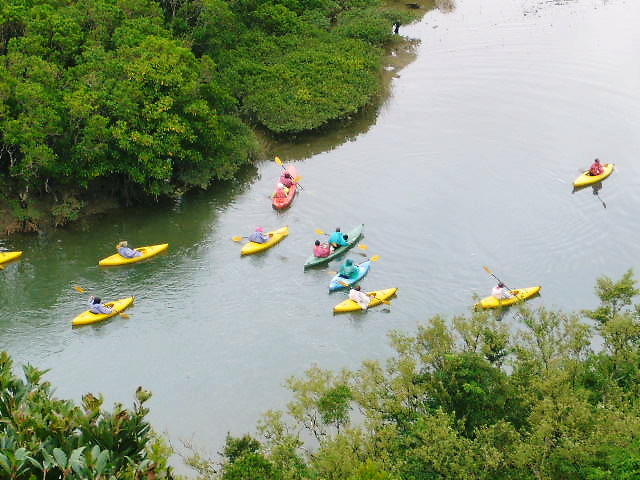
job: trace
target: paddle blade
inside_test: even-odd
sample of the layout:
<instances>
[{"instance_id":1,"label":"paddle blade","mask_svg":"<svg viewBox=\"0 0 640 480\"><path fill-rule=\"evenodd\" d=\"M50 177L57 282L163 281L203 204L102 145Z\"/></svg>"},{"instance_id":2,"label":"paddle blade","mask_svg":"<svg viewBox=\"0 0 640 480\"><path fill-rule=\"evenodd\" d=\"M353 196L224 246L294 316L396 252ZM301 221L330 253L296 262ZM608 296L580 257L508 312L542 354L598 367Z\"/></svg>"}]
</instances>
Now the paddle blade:
<instances>
[{"instance_id":1,"label":"paddle blade","mask_svg":"<svg viewBox=\"0 0 640 480\"><path fill-rule=\"evenodd\" d=\"M80 293L85 293L86 291L86 290L79 286L74 286L73 288Z\"/></svg>"},{"instance_id":2,"label":"paddle blade","mask_svg":"<svg viewBox=\"0 0 640 480\"><path fill-rule=\"evenodd\" d=\"M239 242L241 241L243 237L241 236L235 236L230 238L235 242Z\"/></svg>"},{"instance_id":3,"label":"paddle blade","mask_svg":"<svg viewBox=\"0 0 640 480\"><path fill-rule=\"evenodd\" d=\"M327 234L323 231L319 229L315 229L314 232L317 234L321 235L325 235Z\"/></svg>"},{"instance_id":4,"label":"paddle blade","mask_svg":"<svg viewBox=\"0 0 640 480\"><path fill-rule=\"evenodd\" d=\"M297 176L292 180L296 183L298 183L302 177L301 176Z\"/></svg>"},{"instance_id":5,"label":"paddle blade","mask_svg":"<svg viewBox=\"0 0 640 480\"><path fill-rule=\"evenodd\" d=\"M367 250L370 248L367 245L363 244L359 244L358 247L359 248L363 250Z\"/></svg>"},{"instance_id":6,"label":"paddle blade","mask_svg":"<svg viewBox=\"0 0 640 480\"><path fill-rule=\"evenodd\" d=\"M483 269L488 273L491 275L493 275L492 271L486 266L483 266Z\"/></svg>"},{"instance_id":7,"label":"paddle blade","mask_svg":"<svg viewBox=\"0 0 640 480\"><path fill-rule=\"evenodd\" d=\"M370 261L375 262L379 260L380 258L380 256L379 255L375 255L370 258Z\"/></svg>"},{"instance_id":8,"label":"paddle blade","mask_svg":"<svg viewBox=\"0 0 640 480\"><path fill-rule=\"evenodd\" d=\"M129 319L130 317L131 316L125 313L119 313L120 316L125 319Z\"/></svg>"},{"instance_id":9,"label":"paddle blade","mask_svg":"<svg viewBox=\"0 0 640 480\"><path fill-rule=\"evenodd\" d=\"M349 288L350 288L350 285L345 282L344 282L340 280L337 282L339 283L343 286Z\"/></svg>"},{"instance_id":10,"label":"paddle blade","mask_svg":"<svg viewBox=\"0 0 640 480\"><path fill-rule=\"evenodd\" d=\"M331 275L333 276L337 274L339 272L335 271L327 271L326 273Z\"/></svg>"},{"instance_id":11,"label":"paddle blade","mask_svg":"<svg viewBox=\"0 0 640 480\"><path fill-rule=\"evenodd\" d=\"M283 162L281 160L277 155L275 158L275 161L278 165L283 166Z\"/></svg>"}]
</instances>

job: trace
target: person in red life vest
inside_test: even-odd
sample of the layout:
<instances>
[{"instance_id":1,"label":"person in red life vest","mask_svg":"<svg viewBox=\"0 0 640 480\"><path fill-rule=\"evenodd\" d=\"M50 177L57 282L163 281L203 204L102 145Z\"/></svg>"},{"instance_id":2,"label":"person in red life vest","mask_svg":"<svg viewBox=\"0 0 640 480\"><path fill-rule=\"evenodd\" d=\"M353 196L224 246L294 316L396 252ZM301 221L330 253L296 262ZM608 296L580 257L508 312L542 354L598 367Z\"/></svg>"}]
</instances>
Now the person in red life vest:
<instances>
[{"instance_id":1,"label":"person in red life vest","mask_svg":"<svg viewBox=\"0 0 640 480\"><path fill-rule=\"evenodd\" d=\"M294 180L291 176L289 172L285 171L280 175L279 182L283 185L288 189L289 188L294 184Z\"/></svg>"},{"instance_id":2,"label":"person in red life vest","mask_svg":"<svg viewBox=\"0 0 640 480\"><path fill-rule=\"evenodd\" d=\"M590 167L589 171L589 175L593 176L597 176L602 174L603 172L604 174L604 168L600 162L599 159L595 158L594 162Z\"/></svg>"},{"instance_id":3,"label":"person in red life vest","mask_svg":"<svg viewBox=\"0 0 640 480\"><path fill-rule=\"evenodd\" d=\"M314 248L313 253L314 256L320 258L324 258L329 256L331 248L329 244L325 243L321 244L319 240L317 240L316 239Z\"/></svg>"}]
</instances>

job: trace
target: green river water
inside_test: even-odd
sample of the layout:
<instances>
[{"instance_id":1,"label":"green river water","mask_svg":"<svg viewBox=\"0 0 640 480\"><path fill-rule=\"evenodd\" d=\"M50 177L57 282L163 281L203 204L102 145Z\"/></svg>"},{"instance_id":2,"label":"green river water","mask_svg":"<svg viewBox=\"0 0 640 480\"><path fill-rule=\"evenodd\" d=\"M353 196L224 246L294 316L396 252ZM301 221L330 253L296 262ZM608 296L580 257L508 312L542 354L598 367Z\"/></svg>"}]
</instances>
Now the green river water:
<instances>
[{"instance_id":1,"label":"green river water","mask_svg":"<svg viewBox=\"0 0 640 480\"><path fill-rule=\"evenodd\" d=\"M78 400L84 392L102 392L108 402L131 403L138 384L153 391L150 419L157 430L167 433L173 441L188 440L213 452L220 447L227 430L239 435L252 429L263 410L282 407L289 398L282 381L315 364L325 368L356 367L362 360L389 356L386 334L390 329L412 330L433 313L460 314L468 311L475 295L487 295L495 282L481 269L485 264L512 287L543 285L542 296L530 303L570 310L595 306L593 287L600 274L616 277L637 264L640 252L636 214L639 210L640 104L640 3L630 0L523 1L503 0L458 0L449 11L430 11L420 23L401 27L400 34L418 40L414 61L394 74L386 101L339 128L289 145L266 140L268 156L230 185L187 195L179 201L107 212L53 232L0 238L0 247L25 251L23 258L0 272L0 349L9 351L18 363L29 362L52 371L47 375L61 397ZM327 268L304 272L302 266L316 238L315 229L349 228L363 222L370 255L380 255L362 284L365 289L400 287L391 306L360 313L333 316L331 307L345 298L341 293L329 294ZM83 309L89 292L110 299L136 295L129 319L117 318L94 326L72 329L69 321ZM168 253L134 266L104 269L96 265L122 238L134 245L170 243ZM295 162L304 189L289 211L273 211L269 197L280 171L271 156L278 154L286 162ZM242 258L231 236L248 234L257 224L269 229L289 225L290 237L264 254ZM617 166L596 197L591 188L571 194L571 181L596 157ZM83 295L72 289L76 284L89 291Z\"/></svg>"}]
</instances>

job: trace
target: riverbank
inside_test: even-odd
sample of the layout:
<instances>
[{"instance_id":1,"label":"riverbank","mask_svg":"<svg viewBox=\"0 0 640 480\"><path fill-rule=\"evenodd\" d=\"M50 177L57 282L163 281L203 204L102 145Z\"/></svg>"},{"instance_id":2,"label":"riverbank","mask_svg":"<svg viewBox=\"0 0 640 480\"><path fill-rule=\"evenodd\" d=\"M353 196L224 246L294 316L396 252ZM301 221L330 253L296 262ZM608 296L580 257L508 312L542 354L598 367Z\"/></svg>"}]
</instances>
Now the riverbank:
<instances>
[{"instance_id":1,"label":"riverbank","mask_svg":"<svg viewBox=\"0 0 640 480\"><path fill-rule=\"evenodd\" d=\"M230 120L238 131L224 132L237 145L233 149L236 158L219 167L203 168L202 163L212 162L203 158L177 181L175 177L181 169L176 153L168 152L170 165L143 167L148 161L147 154L141 150L132 158L125 152L114 152L113 157L121 174L114 182L99 172L91 182L92 190L68 184L68 178L52 187L47 178L39 190L12 175L1 178L5 195L0 197L0 234L6 235L47 231L132 202L131 198L124 199L123 194L135 196L133 201L153 202L154 197L181 195L192 189L230 180L239 167L251 159L268 157L284 153L275 145L285 145L285 151L291 145L313 142L318 138L336 138L333 145L322 144L321 149L335 148L338 140L344 142L350 138L342 133L346 130L353 131L353 125L361 125L361 134L374 124L379 110L387 98L391 81L403 67L415 59L416 41L403 36L384 33L384 24L380 24L379 39L370 41L381 43L385 48L372 48L370 54L375 52L375 69L366 74L368 87L364 91L348 78L342 79L343 85L335 85L319 96L325 99L339 91L350 105L326 112L327 118L318 123L318 113L323 107L309 98L304 99L304 107L311 105L311 110L304 114L314 118L312 123L299 119L301 123L289 124L293 130L277 133L258 122L252 123L253 131L241 123L254 115L245 116L246 111L237 112L243 119ZM395 0L379 8L384 13L376 20L397 18L406 22L418 18L435 6L433 2L408 6ZM105 158L94 157L92 161L98 164L87 163L89 159L69 159L68 164L83 161L85 170L103 170ZM281 106L276 109L282 117L293 118L298 107L295 102L287 107ZM346 84L365 94L357 100L343 91ZM126 142L140 143L139 133L132 132ZM141 124L147 138L145 144L152 140L150 135L157 135ZM163 182L154 179L159 168L170 171L161 175ZM153 163L162 162L163 153L157 150ZM68 171L70 167L61 161L57 168ZM5 148L0 154L10 155L11 149ZM350 74L359 74L355 63ZM283 90L287 94L294 87L290 85ZM182 147L174 144L170 149L176 151ZM15 161L14 152L10 156L12 167ZM319 65L318 74L328 67ZM286 57L281 57L278 62L286 64ZM310 53L309 59L316 63L317 59ZM193 156L193 152L183 151L183 155ZM129 118L133 123L140 123L139 119ZM296 131L307 124L308 130ZM122 164L129 164L128 169L122 169ZM80 185L88 183L83 177ZM54 149L48 154L56 155ZM332 76L323 72L324 77ZM270 126L277 131L281 128Z\"/></svg>"}]
</instances>

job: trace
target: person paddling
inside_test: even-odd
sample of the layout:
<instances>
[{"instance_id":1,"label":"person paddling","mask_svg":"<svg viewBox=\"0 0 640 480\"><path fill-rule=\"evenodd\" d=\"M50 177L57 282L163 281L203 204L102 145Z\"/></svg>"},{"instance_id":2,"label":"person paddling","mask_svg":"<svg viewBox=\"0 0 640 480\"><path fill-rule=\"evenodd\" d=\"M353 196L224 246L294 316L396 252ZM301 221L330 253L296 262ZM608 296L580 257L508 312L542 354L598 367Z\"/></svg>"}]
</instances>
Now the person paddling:
<instances>
[{"instance_id":1,"label":"person paddling","mask_svg":"<svg viewBox=\"0 0 640 480\"><path fill-rule=\"evenodd\" d=\"M328 242L333 248L337 248L341 246L349 246L348 239L348 235L343 235L341 232L340 227L337 227L335 231L329 237Z\"/></svg>"},{"instance_id":2,"label":"person paddling","mask_svg":"<svg viewBox=\"0 0 640 480\"><path fill-rule=\"evenodd\" d=\"M127 241L120 241L116 247L118 254L125 258L133 258L142 256L142 252L134 249L129 248Z\"/></svg>"},{"instance_id":3,"label":"person paddling","mask_svg":"<svg viewBox=\"0 0 640 480\"><path fill-rule=\"evenodd\" d=\"M112 313L113 309L101 303L101 298L97 297L91 296L88 301L88 305L90 306L90 312L94 314L108 314Z\"/></svg>"},{"instance_id":4,"label":"person paddling","mask_svg":"<svg viewBox=\"0 0 640 480\"><path fill-rule=\"evenodd\" d=\"M261 244L266 242L269 240L269 236L264 234L264 228L262 227L257 227L254 232L249 235L248 237L248 241Z\"/></svg>"},{"instance_id":5,"label":"person paddling","mask_svg":"<svg viewBox=\"0 0 640 480\"><path fill-rule=\"evenodd\" d=\"M604 168L600 162L599 159L595 158L594 163L590 166L588 174L591 176L596 176L600 175L604 173Z\"/></svg>"},{"instance_id":6,"label":"person paddling","mask_svg":"<svg viewBox=\"0 0 640 480\"><path fill-rule=\"evenodd\" d=\"M368 307L371 301L370 295L366 293L361 291L361 286L357 286L350 290L348 296L351 300L355 302L360 306L362 310L367 310Z\"/></svg>"},{"instance_id":7,"label":"person paddling","mask_svg":"<svg viewBox=\"0 0 640 480\"><path fill-rule=\"evenodd\" d=\"M295 183L290 173L285 171L281 175L279 179L279 183L280 183L285 187L288 189Z\"/></svg>"},{"instance_id":8,"label":"person paddling","mask_svg":"<svg viewBox=\"0 0 640 480\"><path fill-rule=\"evenodd\" d=\"M318 240L316 240L313 252L314 257L320 258L324 258L329 256L331 250L330 245L326 243L322 243Z\"/></svg>"},{"instance_id":9,"label":"person paddling","mask_svg":"<svg viewBox=\"0 0 640 480\"><path fill-rule=\"evenodd\" d=\"M504 283L500 282L497 286L493 287L492 292L492 296L499 300L510 298L514 297L513 296L508 290L505 286Z\"/></svg>"},{"instance_id":10,"label":"person paddling","mask_svg":"<svg viewBox=\"0 0 640 480\"><path fill-rule=\"evenodd\" d=\"M346 261L342 264L338 275L343 278L350 279L354 278L358 275L359 271L359 266L354 264L352 259L346 259Z\"/></svg>"}]
</instances>

